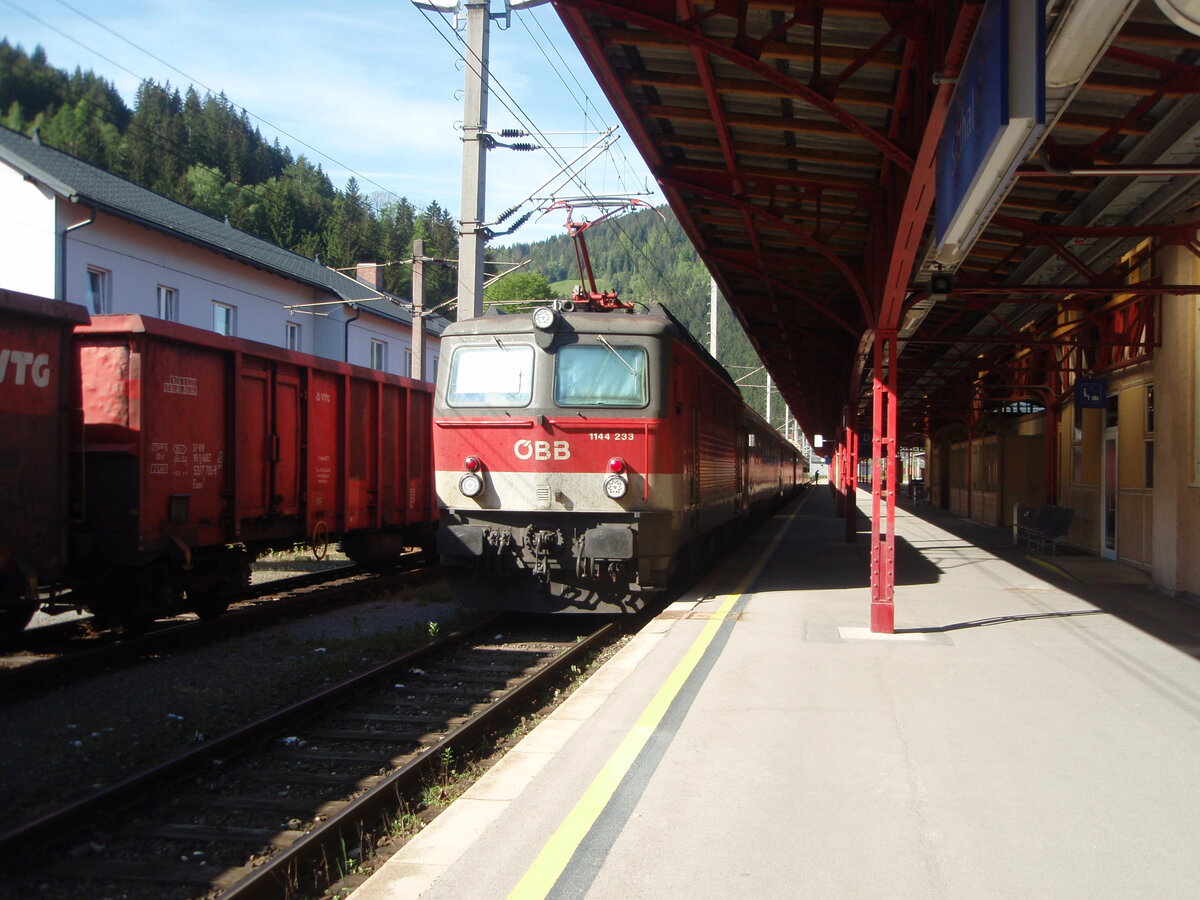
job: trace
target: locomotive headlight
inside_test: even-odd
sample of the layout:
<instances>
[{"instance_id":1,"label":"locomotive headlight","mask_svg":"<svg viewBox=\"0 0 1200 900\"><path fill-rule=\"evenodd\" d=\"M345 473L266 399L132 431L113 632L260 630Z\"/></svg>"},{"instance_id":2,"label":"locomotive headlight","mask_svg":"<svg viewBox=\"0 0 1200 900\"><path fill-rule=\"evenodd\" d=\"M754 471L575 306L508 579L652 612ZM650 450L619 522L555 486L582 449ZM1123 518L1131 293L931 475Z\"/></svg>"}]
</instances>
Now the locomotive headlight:
<instances>
[{"instance_id":1,"label":"locomotive headlight","mask_svg":"<svg viewBox=\"0 0 1200 900\"><path fill-rule=\"evenodd\" d=\"M619 475L611 475L604 481L604 488L606 496L614 500L624 497L628 489L628 484L626 480Z\"/></svg>"},{"instance_id":2,"label":"locomotive headlight","mask_svg":"<svg viewBox=\"0 0 1200 900\"><path fill-rule=\"evenodd\" d=\"M533 325L540 330L545 331L549 330L555 325L556 315L553 309L549 307L540 307L534 310L532 317Z\"/></svg>"},{"instance_id":3,"label":"locomotive headlight","mask_svg":"<svg viewBox=\"0 0 1200 900\"><path fill-rule=\"evenodd\" d=\"M469 498L473 498L477 496L482 492L484 485L482 476L474 472L469 472L462 476L459 482L459 489L462 494Z\"/></svg>"}]
</instances>

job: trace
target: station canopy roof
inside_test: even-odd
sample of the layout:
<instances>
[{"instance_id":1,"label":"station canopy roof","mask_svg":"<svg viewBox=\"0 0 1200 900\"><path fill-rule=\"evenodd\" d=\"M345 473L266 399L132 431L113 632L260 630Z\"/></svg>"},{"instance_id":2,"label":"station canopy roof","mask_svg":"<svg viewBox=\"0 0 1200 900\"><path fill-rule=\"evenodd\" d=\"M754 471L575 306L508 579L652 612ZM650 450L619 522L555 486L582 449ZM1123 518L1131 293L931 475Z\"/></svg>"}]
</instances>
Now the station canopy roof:
<instances>
[{"instance_id":1,"label":"station canopy roof","mask_svg":"<svg viewBox=\"0 0 1200 900\"><path fill-rule=\"evenodd\" d=\"M1153 303L1169 292L1146 259L1148 242L1196 247L1196 226L1180 227L1200 197L1200 39L1190 31L1184 0L990 0L984 3L876 0L556 0L554 6L806 433L839 436L848 409L869 428L875 335L897 334L901 432L926 433L1023 399L1043 405L1061 400L1071 370L1101 371L1144 358L1156 341ZM1007 115L994 120L998 83L1007 90ZM1008 78L993 68L1006 51L1015 55ZM953 170L945 159L980 160L987 165ZM976 155L969 145L985 136L991 152Z\"/></svg>"}]
</instances>

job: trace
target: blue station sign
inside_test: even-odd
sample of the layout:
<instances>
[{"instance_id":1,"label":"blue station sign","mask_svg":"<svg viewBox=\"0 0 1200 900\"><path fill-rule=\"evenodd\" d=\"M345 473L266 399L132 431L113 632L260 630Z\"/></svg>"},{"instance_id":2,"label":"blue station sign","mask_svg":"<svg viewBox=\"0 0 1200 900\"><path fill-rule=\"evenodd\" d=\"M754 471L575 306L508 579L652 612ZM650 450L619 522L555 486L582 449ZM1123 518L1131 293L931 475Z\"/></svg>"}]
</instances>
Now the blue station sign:
<instances>
[{"instance_id":1,"label":"blue station sign","mask_svg":"<svg viewBox=\"0 0 1200 900\"><path fill-rule=\"evenodd\" d=\"M1044 12L1042 0L988 0L960 73L937 152L936 239L939 250L954 251L972 241L1010 185L1017 167L1026 157L1045 128L1045 59Z\"/></svg>"}]
</instances>

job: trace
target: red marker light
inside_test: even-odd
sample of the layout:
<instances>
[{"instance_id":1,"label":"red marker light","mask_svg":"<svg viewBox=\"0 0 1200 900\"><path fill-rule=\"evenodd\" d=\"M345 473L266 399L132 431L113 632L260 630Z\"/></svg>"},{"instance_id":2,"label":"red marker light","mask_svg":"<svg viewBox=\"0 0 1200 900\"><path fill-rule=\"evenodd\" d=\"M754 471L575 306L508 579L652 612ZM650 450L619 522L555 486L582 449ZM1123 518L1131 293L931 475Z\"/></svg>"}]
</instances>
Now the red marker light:
<instances>
[{"instance_id":1,"label":"red marker light","mask_svg":"<svg viewBox=\"0 0 1200 900\"><path fill-rule=\"evenodd\" d=\"M481 466L480 460L474 456L468 456L464 461L464 466L467 471L471 472L475 472L479 470Z\"/></svg>"},{"instance_id":2,"label":"red marker light","mask_svg":"<svg viewBox=\"0 0 1200 900\"><path fill-rule=\"evenodd\" d=\"M625 468L625 464L624 460L618 457L612 457L608 463L608 468L612 473L617 474L623 472Z\"/></svg>"}]
</instances>

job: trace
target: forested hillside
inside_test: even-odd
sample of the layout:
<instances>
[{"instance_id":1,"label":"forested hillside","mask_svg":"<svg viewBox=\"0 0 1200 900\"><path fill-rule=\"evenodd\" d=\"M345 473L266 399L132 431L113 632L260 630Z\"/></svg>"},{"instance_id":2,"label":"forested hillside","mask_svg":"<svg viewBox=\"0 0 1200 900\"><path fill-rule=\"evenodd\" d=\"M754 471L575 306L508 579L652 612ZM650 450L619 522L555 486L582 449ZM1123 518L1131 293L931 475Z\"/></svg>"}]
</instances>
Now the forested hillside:
<instances>
[{"instance_id":1,"label":"forested hillside","mask_svg":"<svg viewBox=\"0 0 1200 900\"><path fill-rule=\"evenodd\" d=\"M455 256L457 225L448 211L435 202L420 211L407 201L381 192L367 197L353 178L338 191L320 166L264 139L244 110L238 110L223 94L202 96L190 86L184 91L147 80L140 86L131 110L112 84L88 70L69 73L52 67L40 47L31 54L0 39L0 125L31 135L36 131L44 143L210 215L281 246L334 267L348 267L358 262L409 259L414 237L424 238L428 256ZM425 278L430 300L441 303L455 295L453 271L431 267ZM411 276L407 265L385 268L385 288L403 296L411 292Z\"/></svg>"},{"instance_id":2,"label":"forested hillside","mask_svg":"<svg viewBox=\"0 0 1200 900\"><path fill-rule=\"evenodd\" d=\"M454 258L457 254L456 218L436 201L419 210L406 199L380 192L365 196L354 177L339 191L320 166L274 142L267 142L247 115L222 94L216 96L143 81L131 110L111 83L91 72L54 69L39 46L30 54L0 38L0 125L39 137L42 142L221 220L227 217L234 226L333 267L349 267L360 261L386 262L409 259L414 238L424 238L427 256ZM585 233L600 290L618 290L624 300L664 303L704 345L708 345L709 277L675 217L665 206L659 211L643 210L599 224ZM574 247L565 235L533 244L519 243L491 248L489 259L530 260L531 283L580 282ZM760 363L723 300L718 324L719 356L735 379L749 375L743 392L761 413L765 405L764 373L749 374ZM435 307L453 298L457 287L452 267L426 267L428 304ZM385 288L401 297L411 294L411 273L405 264L384 268ZM775 403L775 425L782 424L782 412Z\"/></svg>"}]
</instances>

